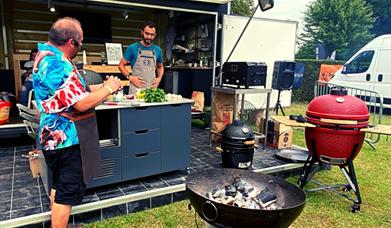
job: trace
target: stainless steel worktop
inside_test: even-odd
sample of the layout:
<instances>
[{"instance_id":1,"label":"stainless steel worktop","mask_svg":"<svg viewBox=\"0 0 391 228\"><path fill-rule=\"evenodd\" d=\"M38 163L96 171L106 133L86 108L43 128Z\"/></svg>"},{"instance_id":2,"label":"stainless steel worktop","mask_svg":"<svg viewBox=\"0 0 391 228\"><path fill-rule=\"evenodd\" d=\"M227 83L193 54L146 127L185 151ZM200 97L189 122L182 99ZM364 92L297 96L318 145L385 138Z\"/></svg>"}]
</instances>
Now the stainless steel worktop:
<instances>
[{"instance_id":1,"label":"stainless steel worktop","mask_svg":"<svg viewBox=\"0 0 391 228\"><path fill-rule=\"evenodd\" d=\"M104 103L103 103L95 108L97 110L117 109L129 108L146 107L156 106L175 105L193 103L195 102L191 99L183 98L179 101L170 101L154 103L148 103L141 101L136 101L138 102L133 104L131 100L125 100L122 102L110 102L110 104Z\"/></svg>"}]
</instances>

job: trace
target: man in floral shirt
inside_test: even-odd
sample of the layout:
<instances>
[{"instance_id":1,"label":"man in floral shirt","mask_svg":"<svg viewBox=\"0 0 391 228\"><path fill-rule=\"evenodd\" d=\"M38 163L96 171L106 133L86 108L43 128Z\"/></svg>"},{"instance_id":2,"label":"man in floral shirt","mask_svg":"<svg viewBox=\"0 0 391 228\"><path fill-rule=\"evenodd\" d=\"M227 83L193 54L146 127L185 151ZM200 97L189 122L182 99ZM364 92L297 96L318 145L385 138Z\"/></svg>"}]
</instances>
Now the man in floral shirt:
<instances>
[{"instance_id":1,"label":"man in floral shirt","mask_svg":"<svg viewBox=\"0 0 391 228\"><path fill-rule=\"evenodd\" d=\"M87 87L84 81L71 61L77 54L83 40L83 32L80 23L75 19L67 17L57 20L52 26L49 33L49 41L44 44L38 44L39 51L35 60L33 71L33 81L35 97L40 114L39 144L44 153L46 162L52 173L52 187L50 195L52 214L52 227L67 227L71 207L81 203L85 188L83 176L81 153L81 140L79 136L75 120L71 118L73 113L78 113L79 117L84 116L88 119L91 115L85 115L86 111L93 110L95 106L101 103L108 96L121 88L120 79L110 76L103 84ZM93 118L96 114L92 111Z\"/></svg>"}]
</instances>

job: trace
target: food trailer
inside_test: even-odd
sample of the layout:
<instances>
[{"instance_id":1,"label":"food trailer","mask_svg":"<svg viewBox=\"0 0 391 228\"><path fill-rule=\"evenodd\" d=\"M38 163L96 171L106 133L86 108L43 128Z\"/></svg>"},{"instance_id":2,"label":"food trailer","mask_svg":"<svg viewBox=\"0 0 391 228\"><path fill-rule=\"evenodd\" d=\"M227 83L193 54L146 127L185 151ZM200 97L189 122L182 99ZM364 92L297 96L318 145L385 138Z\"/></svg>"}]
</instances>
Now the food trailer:
<instances>
[{"instance_id":1,"label":"food trailer","mask_svg":"<svg viewBox=\"0 0 391 228\"><path fill-rule=\"evenodd\" d=\"M85 59L82 50L75 60L84 63L84 68L96 71L102 75L115 74L121 76L115 65L107 65L108 58L118 58L122 53L113 53L109 51L110 44L121 44L123 52L132 43L140 40L140 31L144 22L150 20L156 23L158 36L153 42L162 48L165 70L164 80L160 86L168 92L180 94L185 98L191 98L192 91L201 91L205 93L205 103L208 107L211 103L211 88L219 84L222 66L249 18L229 15L229 1L189 0L185 1L173 0L168 1L146 0L119 1L97 0L74 1L70 0L60 1L26 0L8 1L1 0L1 22L4 28L1 32L1 40L4 46L0 51L0 60L4 65L7 79L14 88L4 88L18 97L22 84L20 77L24 60L28 60L29 51L38 43L46 42L50 26L58 17L71 16L80 20L84 29ZM152 106L146 105L138 107L124 107L120 105L113 107L98 107L98 125L102 150L102 176L93 181L89 187L105 185L168 171L186 168L190 155L191 101L184 98L183 102L173 104L167 103ZM267 73L266 87L270 89L274 60L294 60L297 22L254 18L242 38L230 60L234 61L263 62L268 66ZM248 99L257 107L261 107L265 104L263 95L249 95ZM283 91L282 103L290 104L290 91ZM173 126L174 120L184 124ZM7 123L1 127L7 133ZM132 119L138 119L137 124ZM137 168L137 164L144 168Z\"/></svg>"}]
</instances>

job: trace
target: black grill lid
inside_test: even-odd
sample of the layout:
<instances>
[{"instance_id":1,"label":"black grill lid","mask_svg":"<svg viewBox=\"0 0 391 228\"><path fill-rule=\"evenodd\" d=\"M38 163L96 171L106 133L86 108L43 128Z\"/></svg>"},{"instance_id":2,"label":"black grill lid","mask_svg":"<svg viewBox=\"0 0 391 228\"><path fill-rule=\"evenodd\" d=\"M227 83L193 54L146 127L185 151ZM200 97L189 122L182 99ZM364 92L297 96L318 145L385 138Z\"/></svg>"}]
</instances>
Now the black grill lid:
<instances>
[{"instance_id":1,"label":"black grill lid","mask_svg":"<svg viewBox=\"0 0 391 228\"><path fill-rule=\"evenodd\" d=\"M347 89L343 87L332 87L331 90L330 94L334 95L338 95L342 96L347 95Z\"/></svg>"},{"instance_id":2,"label":"black grill lid","mask_svg":"<svg viewBox=\"0 0 391 228\"><path fill-rule=\"evenodd\" d=\"M232 124L227 125L225 129L222 133L223 138L233 139L238 140L246 140L250 139L250 140L254 139L254 135L251 128L247 127L244 123L239 120L234 120Z\"/></svg>"}]
</instances>

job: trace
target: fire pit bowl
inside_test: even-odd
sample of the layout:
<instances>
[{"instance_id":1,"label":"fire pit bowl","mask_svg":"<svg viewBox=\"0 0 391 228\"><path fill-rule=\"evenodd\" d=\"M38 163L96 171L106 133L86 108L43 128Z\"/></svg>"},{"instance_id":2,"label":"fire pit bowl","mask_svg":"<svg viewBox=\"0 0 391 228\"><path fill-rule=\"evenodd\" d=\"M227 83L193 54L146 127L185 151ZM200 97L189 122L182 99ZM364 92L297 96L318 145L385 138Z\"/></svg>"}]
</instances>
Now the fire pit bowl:
<instances>
[{"instance_id":1,"label":"fire pit bowl","mask_svg":"<svg viewBox=\"0 0 391 228\"><path fill-rule=\"evenodd\" d=\"M218 168L220 169L213 169L205 170L189 175L186 184L186 188L191 204L199 215L207 222L212 225L220 227L288 227L300 214L305 206L306 196L305 192L301 189L290 183L282 179L273 176L260 173L256 173L249 170ZM223 186L231 183L235 177L239 177L256 188L261 189L265 187L276 193L277 198L276 204L279 209L250 209L231 206L216 202L206 198L206 194L216 187Z\"/></svg>"}]
</instances>

